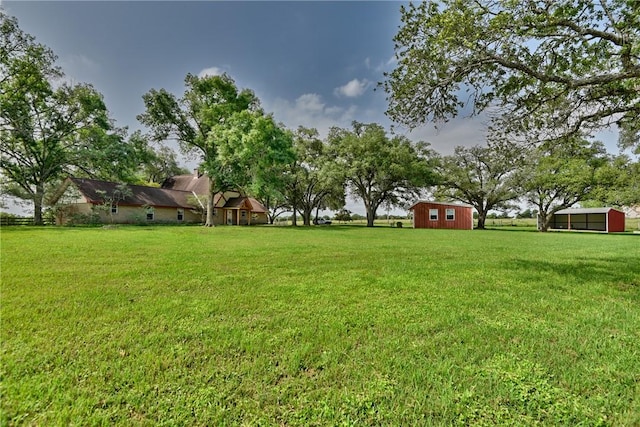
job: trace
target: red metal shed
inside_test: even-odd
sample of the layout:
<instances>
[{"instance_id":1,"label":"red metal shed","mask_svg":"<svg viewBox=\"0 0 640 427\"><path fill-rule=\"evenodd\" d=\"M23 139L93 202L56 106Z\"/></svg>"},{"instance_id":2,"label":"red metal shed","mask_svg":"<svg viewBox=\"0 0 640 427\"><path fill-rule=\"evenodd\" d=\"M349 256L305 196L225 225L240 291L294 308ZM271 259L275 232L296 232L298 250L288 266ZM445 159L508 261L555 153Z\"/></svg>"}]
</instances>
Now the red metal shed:
<instances>
[{"instance_id":1,"label":"red metal shed","mask_svg":"<svg viewBox=\"0 0 640 427\"><path fill-rule=\"evenodd\" d=\"M470 230L473 229L473 207L467 204L426 201L418 201L409 208L413 213L413 228L464 229Z\"/></svg>"},{"instance_id":2,"label":"red metal shed","mask_svg":"<svg viewBox=\"0 0 640 427\"><path fill-rule=\"evenodd\" d=\"M557 230L571 230L588 231L611 232L624 232L625 228L625 216L624 212L608 207L603 208L575 208L565 209L558 211L554 214L550 224L550 229Z\"/></svg>"}]
</instances>

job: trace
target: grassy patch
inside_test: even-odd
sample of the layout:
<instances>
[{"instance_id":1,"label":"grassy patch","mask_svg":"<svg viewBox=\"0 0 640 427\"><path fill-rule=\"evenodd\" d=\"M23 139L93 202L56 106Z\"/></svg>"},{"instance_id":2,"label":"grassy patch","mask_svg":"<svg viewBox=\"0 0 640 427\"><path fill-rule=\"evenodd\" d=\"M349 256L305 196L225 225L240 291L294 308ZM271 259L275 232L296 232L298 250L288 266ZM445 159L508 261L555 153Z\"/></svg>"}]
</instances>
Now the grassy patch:
<instances>
[{"instance_id":1,"label":"grassy patch","mask_svg":"<svg viewBox=\"0 0 640 427\"><path fill-rule=\"evenodd\" d=\"M2 301L2 424L217 425L640 425L640 264L640 236L490 231L457 231L333 226L309 228L265 227L121 227L110 229L3 228L1 233Z\"/></svg>"}]
</instances>

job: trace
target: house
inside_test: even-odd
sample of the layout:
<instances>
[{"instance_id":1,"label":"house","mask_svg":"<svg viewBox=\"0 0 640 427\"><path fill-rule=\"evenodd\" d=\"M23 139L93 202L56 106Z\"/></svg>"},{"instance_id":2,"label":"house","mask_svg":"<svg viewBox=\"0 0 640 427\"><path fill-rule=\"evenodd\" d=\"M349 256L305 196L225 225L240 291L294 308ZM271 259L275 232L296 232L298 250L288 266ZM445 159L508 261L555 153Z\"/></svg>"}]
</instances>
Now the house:
<instances>
[{"instance_id":1,"label":"house","mask_svg":"<svg viewBox=\"0 0 640 427\"><path fill-rule=\"evenodd\" d=\"M563 230L586 231L609 232L625 232L625 215L623 211L608 207L600 208L572 208L560 210L554 213L549 225L549 230Z\"/></svg>"},{"instance_id":2,"label":"house","mask_svg":"<svg viewBox=\"0 0 640 427\"><path fill-rule=\"evenodd\" d=\"M205 209L208 185L208 181L205 177L197 183L192 183L190 191L169 186L159 188L147 186L122 184L112 182L82 178L67 178L50 201L50 205L56 205L56 223L61 225L77 219L86 220L91 217L97 217L101 222L118 223L199 223L204 221L202 213ZM237 191L230 191L214 195L214 224L246 225L267 223L266 209L254 199L243 195ZM175 182L187 181L178 176ZM203 189L202 182L206 184Z\"/></svg>"},{"instance_id":3,"label":"house","mask_svg":"<svg viewBox=\"0 0 640 427\"><path fill-rule=\"evenodd\" d=\"M638 206L633 206L624 208L623 210L627 218L635 219L636 218L640 218L640 205L636 205Z\"/></svg>"},{"instance_id":4,"label":"house","mask_svg":"<svg viewBox=\"0 0 640 427\"><path fill-rule=\"evenodd\" d=\"M230 225L268 224L267 209L254 198L245 196L240 191L227 191L216 193L214 197L214 209L213 216L215 225L225 224ZM168 178L163 183L161 188L167 190L188 192L193 195L200 205L203 210L206 205L206 198L208 194L209 184L208 176L202 174L195 170L193 175L181 175Z\"/></svg>"},{"instance_id":5,"label":"house","mask_svg":"<svg viewBox=\"0 0 640 427\"><path fill-rule=\"evenodd\" d=\"M413 228L465 229L469 230L473 229L473 208L471 205L459 203L451 203L431 201L418 201L409 208L413 213Z\"/></svg>"}]
</instances>

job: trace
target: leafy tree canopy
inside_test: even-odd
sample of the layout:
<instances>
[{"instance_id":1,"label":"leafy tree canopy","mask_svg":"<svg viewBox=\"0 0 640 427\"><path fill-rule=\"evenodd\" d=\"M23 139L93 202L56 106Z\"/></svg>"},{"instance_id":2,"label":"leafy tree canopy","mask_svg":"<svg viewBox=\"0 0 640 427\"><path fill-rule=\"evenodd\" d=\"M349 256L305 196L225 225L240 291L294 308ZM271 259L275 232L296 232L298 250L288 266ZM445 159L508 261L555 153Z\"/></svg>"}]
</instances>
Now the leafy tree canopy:
<instances>
[{"instance_id":1,"label":"leafy tree canopy","mask_svg":"<svg viewBox=\"0 0 640 427\"><path fill-rule=\"evenodd\" d=\"M337 167L342 171L352 193L363 201L367 215L367 225L372 228L378 207L384 203L393 206L397 206L417 196L423 188L435 184L434 162L435 154L426 143L413 143L403 136L388 137L383 127L377 124L365 124L353 122L353 130L332 128L328 138Z\"/></svg>"},{"instance_id":2,"label":"leafy tree canopy","mask_svg":"<svg viewBox=\"0 0 640 427\"><path fill-rule=\"evenodd\" d=\"M320 138L317 130L313 128L307 128L300 126L293 134L293 145L296 158L291 163L285 175L286 190L285 194L288 202L295 214L298 210L302 213L303 223L308 226L312 224L311 217L315 208L316 216L320 209L329 207L336 209L342 208L345 202L344 177L341 170L335 167L335 160L326 143ZM298 224L294 214L293 225Z\"/></svg>"},{"instance_id":3,"label":"leafy tree canopy","mask_svg":"<svg viewBox=\"0 0 640 427\"><path fill-rule=\"evenodd\" d=\"M637 0L438 0L402 7L402 25L394 40L398 65L383 85L389 96L390 105L388 113L393 120L415 127L427 120L444 121L455 116L468 103L474 114L498 105L505 114L502 126L518 128L535 128L543 124L553 129L559 123L564 135L580 132L586 133L617 123L622 131L620 141L623 146L640 146L640 9Z\"/></svg>"},{"instance_id":4,"label":"leafy tree canopy","mask_svg":"<svg viewBox=\"0 0 640 427\"><path fill-rule=\"evenodd\" d=\"M487 215L490 210L511 208L510 202L518 198L516 187L513 177L518 167L522 162L522 150L518 146L506 143L494 144L484 147L479 146L469 147L456 146L453 156L444 156L439 167L439 185L435 195L441 198L449 199L471 204L478 213L478 228L484 229Z\"/></svg>"},{"instance_id":5,"label":"leafy tree canopy","mask_svg":"<svg viewBox=\"0 0 640 427\"><path fill-rule=\"evenodd\" d=\"M526 162L523 167L518 170L517 177L519 192L527 203L536 207L542 220L541 229L546 231L553 214L559 210L570 207L584 200L588 200L597 194L600 183L599 176L607 166L609 159L601 142L589 142L579 137L573 137L564 140L562 144L553 144L549 143L530 148L526 153Z\"/></svg>"},{"instance_id":6,"label":"leafy tree canopy","mask_svg":"<svg viewBox=\"0 0 640 427\"><path fill-rule=\"evenodd\" d=\"M0 11L0 137L2 141L0 148L0 171L3 181L3 190L16 197L34 202L34 223L42 224L42 209L46 191L66 174L87 175L100 178L125 179L131 176L130 171L137 166L136 162L141 140L126 142L126 131L113 127L101 94L88 84L69 85L58 80L63 75L61 70L54 65L56 57L50 49L36 42L33 37L21 31L15 19Z\"/></svg>"},{"instance_id":7,"label":"leafy tree canopy","mask_svg":"<svg viewBox=\"0 0 640 427\"><path fill-rule=\"evenodd\" d=\"M210 192L208 199L206 225L213 226L213 195L217 192L232 189L244 190L250 188L254 191L271 183L276 179L272 173L274 166L290 159L290 138L272 118L264 114L254 93L249 89L238 90L233 79L227 75L200 77L188 74L185 79L186 91L180 100L164 89L152 89L142 97L147 110L137 118L149 127L151 138L156 141L174 139L179 143L184 153L198 155L202 162L201 166L208 176Z\"/></svg>"}]
</instances>

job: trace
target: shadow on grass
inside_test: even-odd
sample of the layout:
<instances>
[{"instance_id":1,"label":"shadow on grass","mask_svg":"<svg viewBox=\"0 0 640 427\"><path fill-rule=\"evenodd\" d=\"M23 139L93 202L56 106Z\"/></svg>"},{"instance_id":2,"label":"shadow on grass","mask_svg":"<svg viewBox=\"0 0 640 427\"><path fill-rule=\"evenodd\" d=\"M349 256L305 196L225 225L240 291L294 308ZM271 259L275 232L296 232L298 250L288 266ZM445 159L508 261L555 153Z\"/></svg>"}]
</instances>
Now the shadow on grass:
<instances>
[{"instance_id":1,"label":"shadow on grass","mask_svg":"<svg viewBox=\"0 0 640 427\"><path fill-rule=\"evenodd\" d=\"M474 231L490 231L513 232L521 232L536 233L547 234L562 235L564 234L569 235L592 236L596 235L601 236L630 236L640 238L640 234L636 233L634 235L633 231L617 232L606 233L602 232L568 231L553 231L541 232L534 227L529 227L517 226L511 227L507 226L493 227L489 226L484 229L480 229L474 228Z\"/></svg>"},{"instance_id":2,"label":"shadow on grass","mask_svg":"<svg viewBox=\"0 0 640 427\"><path fill-rule=\"evenodd\" d=\"M511 227L504 226L500 227L492 227L490 226L483 229L474 228L474 231L491 231L514 232L519 232L536 233L540 232L534 227L517 227L519 226Z\"/></svg>"},{"instance_id":3,"label":"shadow on grass","mask_svg":"<svg viewBox=\"0 0 640 427\"><path fill-rule=\"evenodd\" d=\"M357 229L396 229L394 228L412 230L412 227L391 227L387 225L379 225L377 224L372 227L368 227L363 224L335 224L331 225L317 225L307 226L299 225L295 227L290 225L278 225L268 226L273 228L296 230L316 230L341 231Z\"/></svg>"},{"instance_id":4,"label":"shadow on grass","mask_svg":"<svg viewBox=\"0 0 640 427\"><path fill-rule=\"evenodd\" d=\"M530 273L547 273L576 281L582 284L592 283L607 284L617 289L636 293L640 292L640 266L638 258L633 256L620 256L608 259L579 257L570 262L559 261L555 262L520 259L512 260L504 267L510 270L517 270Z\"/></svg>"}]
</instances>

